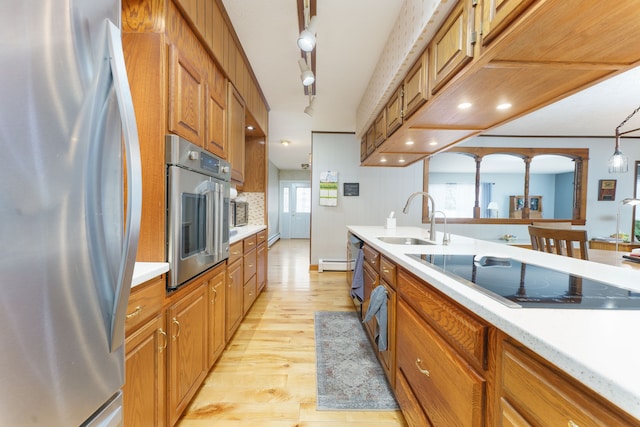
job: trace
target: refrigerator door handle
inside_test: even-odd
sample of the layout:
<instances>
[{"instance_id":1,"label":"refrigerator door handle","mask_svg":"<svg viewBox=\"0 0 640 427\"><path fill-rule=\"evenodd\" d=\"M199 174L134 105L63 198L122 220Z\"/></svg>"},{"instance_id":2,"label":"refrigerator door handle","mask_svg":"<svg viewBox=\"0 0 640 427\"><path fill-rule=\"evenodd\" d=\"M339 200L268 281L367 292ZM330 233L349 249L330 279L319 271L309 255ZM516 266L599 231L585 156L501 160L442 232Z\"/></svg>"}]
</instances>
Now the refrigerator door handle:
<instances>
[{"instance_id":1,"label":"refrigerator door handle","mask_svg":"<svg viewBox=\"0 0 640 427\"><path fill-rule=\"evenodd\" d=\"M137 251L141 215L142 199L142 183L140 149L132 98L125 66L121 37L119 28L107 19L107 34L111 69L122 125L126 155L127 189L127 201L125 234L123 244L123 252L116 285L111 320L110 347L112 352L116 350L124 343L124 326L126 311Z\"/></svg>"}]
</instances>

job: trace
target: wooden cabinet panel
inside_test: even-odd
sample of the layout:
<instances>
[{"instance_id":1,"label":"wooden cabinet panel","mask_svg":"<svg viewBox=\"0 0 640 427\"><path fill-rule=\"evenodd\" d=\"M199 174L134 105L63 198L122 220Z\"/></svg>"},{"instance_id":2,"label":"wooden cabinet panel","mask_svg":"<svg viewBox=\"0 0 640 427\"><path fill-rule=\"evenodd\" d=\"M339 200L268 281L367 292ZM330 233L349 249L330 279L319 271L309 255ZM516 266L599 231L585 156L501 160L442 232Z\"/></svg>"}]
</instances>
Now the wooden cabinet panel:
<instances>
[{"instance_id":1,"label":"wooden cabinet panel","mask_svg":"<svg viewBox=\"0 0 640 427\"><path fill-rule=\"evenodd\" d=\"M227 265L229 265L242 258L243 254L243 242L241 241L237 241L230 245L230 248L229 257L227 261Z\"/></svg>"},{"instance_id":2,"label":"wooden cabinet panel","mask_svg":"<svg viewBox=\"0 0 640 427\"><path fill-rule=\"evenodd\" d=\"M392 388L395 388L396 360L396 291L385 281L381 279L380 284L385 287L387 294L387 350L378 350L378 357Z\"/></svg>"},{"instance_id":3,"label":"wooden cabinet panel","mask_svg":"<svg viewBox=\"0 0 640 427\"><path fill-rule=\"evenodd\" d=\"M609 409L610 405L568 378L526 350L508 342L503 342L501 370L502 404L506 400L508 404L501 407L502 416L512 419L523 419L532 425L577 426L584 427L637 425L638 421L617 415L617 408ZM519 413L519 418L514 416L513 412Z\"/></svg>"},{"instance_id":4,"label":"wooden cabinet panel","mask_svg":"<svg viewBox=\"0 0 640 427\"><path fill-rule=\"evenodd\" d=\"M494 38L516 18L534 0L484 0L482 7L482 32L483 44L487 44Z\"/></svg>"},{"instance_id":5,"label":"wooden cabinet panel","mask_svg":"<svg viewBox=\"0 0 640 427\"><path fill-rule=\"evenodd\" d=\"M381 255L380 260L380 272L381 278L390 286L395 289L396 285L396 265L385 257Z\"/></svg>"},{"instance_id":6,"label":"wooden cabinet panel","mask_svg":"<svg viewBox=\"0 0 640 427\"><path fill-rule=\"evenodd\" d=\"M208 298L209 302L208 325L209 329L208 338L208 363L209 367L213 366L217 359L224 349L226 342L225 326L226 286L226 267L223 263L223 265L214 269L213 275L208 279Z\"/></svg>"},{"instance_id":7,"label":"wooden cabinet panel","mask_svg":"<svg viewBox=\"0 0 640 427\"><path fill-rule=\"evenodd\" d=\"M397 347L403 350L397 353L398 368L403 374L428 417L435 426L483 426L485 421L485 413L486 389L485 380L475 371L425 322L420 319L403 300L399 300L397 308Z\"/></svg>"},{"instance_id":8,"label":"wooden cabinet panel","mask_svg":"<svg viewBox=\"0 0 640 427\"><path fill-rule=\"evenodd\" d=\"M255 248L257 244L257 236L258 235L254 234L250 236L249 236L244 239L243 240L243 252L246 253L251 250Z\"/></svg>"},{"instance_id":9,"label":"wooden cabinet panel","mask_svg":"<svg viewBox=\"0 0 640 427\"><path fill-rule=\"evenodd\" d=\"M257 268L256 272L257 290L258 294L263 290L266 285L267 280L268 252L267 245L264 241L258 245L256 254L257 260ZM265 240L266 238L266 232L265 234Z\"/></svg>"},{"instance_id":10,"label":"wooden cabinet panel","mask_svg":"<svg viewBox=\"0 0 640 427\"><path fill-rule=\"evenodd\" d=\"M209 69L205 94L206 104L206 128L205 149L222 158L226 159L228 155L227 132L226 101L226 80L220 69L211 61L209 65Z\"/></svg>"},{"instance_id":11,"label":"wooden cabinet panel","mask_svg":"<svg viewBox=\"0 0 640 427\"><path fill-rule=\"evenodd\" d=\"M427 101L428 97L428 48L419 58L407 74L404 80L403 109L403 121L408 118L421 106Z\"/></svg>"},{"instance_id":12,"label":"wooden cabinet panel","mask_svg":"<svg viewBox=\"0 0 640 427\"><path fill-rule=\"evenodd\" d=\"M377 273L379 269L379 262L380 256L378 252L369 246L365 244L363 247L364 257L364 261L372 267Z\"/></svg>"},{"instance_id":13,"label":"wooden cabinet panel","mask_svg":"<svg viewBox=\"0 0 640 427\"><path fill-rule=\"evenodd\" d=\"M370 296L373 289L379 285L379 275L370 265L365 263L363 267L363 292L362 315L363 320L368 309L370 300ZM373 336L372 329L371 331L372 322L370 322L365 324L371 336Z\"/></svg>"},{"instance_id":14,"label":"wooden cabinet panel","mask_svg":"<svg viewBox=\"0 0 640 427\"><path fill-rule=\"evenodd\" d=\"M365 160L368 154L367 151L367 134L366 134L362 137L361 141L360 150L360 158L361 162Z\"/></svg>"},{"instance_id":15,"label":"wooden cabinet panel","mask_svg":"<svg viewBox=\"0 0 640 427\"><path fill-rule=\"evenodd\" d=\"M237 329L242 319L243 311L243 301L244 287L243 266L242 257L240 259L231 264L228 264L227 269L226 312L225 322L226 334L226 341L229 341Z\"/></svg>"},{"instance_id":16,"label":"wooden cabinet panel","mask_svg":"<svg viewBox=\"0 0 640 427\"><path fill-rule=\"evenodd\" d=\"M375 123L369 127L365 136L366 140L366 154L367 156L371 154L375 149L376 148L375 139L376 141L375 134Z\"/></svg>"},{"instance_id":17,"label":"wooden cabinet panel","mask_svg":"<svg viewBox=\"0 0 640 427\"><path fill-rule=\"evenodd\" d=\"M256 275L252 275L247 281L244 285L243 290L243 315L246 315L252 305L255 301L257 296L257 288Z\"/></svg>"},{"instance_id":18,"label":"wooden cabinet panel","mask_svg":"<svg viewBox=\"0 0 640 427\"><path fill-rule=\"evenodd\" d=\"M397 275L397 287L399 295L420 315L431 324L440 334L478 369L483 369L487 363L487 351L486 346L488 330L488 326L477 320L460 307L430 288L404 270L400 269Z\"/></svg>"},{"instance_id":19,"label":"wooden cabinet panel","mask_svg":"<svg viewBox=\"0 0 640 427\"><path fill-rule=\"evenodd\" d=\"M411 427L430 427L432 426L424 412L418 400L413 393L409 385L407 380L401 370L397 369L396 372L396 385L394 391L396 399L402 410L403 415L407 423Z\"/></svg>"},{"instance_id":20,"label":"wooden cabinet panel","mask_svg":"<svg viewBox=\"0 0 640 427\"><path fill-rule=\"evenodd\" d=\"M239 93L231 83L228 83L227 123L229 155L227 160L231 163L231 180L242 183L244 179L245 145L244 123L245 117L245 104Z\"/></svg>"},{"instance_id":21,"label":"wooden cabinet panel","mask_svg":"<svg viewBox=\"0 0 640 427\"><path fill-rule=\"evenodd\" d=\"M134 330L146 320L153 316L156 316L161 310L163 303L166 286L165 285L165 276L163 275L136 287L131 290L125 321L125 332L128 334Z\"/></svg>"},{"instance_id":22,"label":"wooden cabinet panel","mask_svg":"<svg viewBox=\"0 0 640 427\"><path fill-rule=\"evenodd\" d=\"M243 262L244 266L244 278L245 282L251 277L255 275L257 270L257 261L256 252L255 248L244 254L244 258Z\"/></svg>"},{"instance_id":23,"label":"wooden cabinet panel","mask_svg":"<svg viewBox=\"0 0 640 427\"><path fill-rule=\"evenodd\" d=\"M379 114L376 119L374 123L374 142L376 148L383 143L386 138L386 111L384 108Z\"/></svg>"},{"instance_id":24,"label":"wooden cabinet panel","mask_svg":"<svg viewBox=\"0 0 640 427\"><path fill-rule=\"evenodd\" d=\"M204 147L204 122L205 110L204 106L205 92L204 78L201 70L174 45L170 45L169 83L169 130L179 135L200 147Z\"/></svg>"},{"instance_id":25,"label":"wooden cabinet panel","mask_svg":"<svg viewBox=\"0 0 640 427\"><path fill-rule=\"evenodd\" d=\"M204 379L209 369L207 354L207 282L202 282L172 304L168 309L168 321L170 334L169 345L169 375L167 387L169 398L169 424L173 425L184 410Z\"/></svg>"},{"instance_id":26,"label":"wooden cabinet panel","mask_svg":"<svg viewBox=\"0 0 640 427\"><path fill-rule=\"evenodd\" d=\"M126 352L125 359L125 383L123 387L123 394L124 424L128 426L138 426L142 427L152 425L161 427L165 425L165 378L166 364L165 349L167 345L167 336L164 330L164 317L161 312L156 312L155 316L145 323L133 333L127 336L125 343Z\"/></svg>"},{"instance_id":27,"label":"wooden cabinet panel","mask_svg":"<svg viewBox=\"0 0 640 427\"><path fill-rule=\"evenodd\" d=\"M388 137L392 135L394 131L398 129L402 125L403 121L403 98L402 94L403 90L402 84L394 93L389 100L386 105L386 124L385 137Z\"/></svg>"},{"instance_id":28,"label":"wooden cabinet panel","mask_svg":"<svg viewBox=\"0 0 640 427\"><path fill-rule=\"evenodd\" d=\"M461 0L454 8L447 19L434 37L430 45L430 73L432 94L436 92L465 65L473 58L473 47L471 40L473 29L473 7L470 0Z\"/></svg>"}]
</instances>

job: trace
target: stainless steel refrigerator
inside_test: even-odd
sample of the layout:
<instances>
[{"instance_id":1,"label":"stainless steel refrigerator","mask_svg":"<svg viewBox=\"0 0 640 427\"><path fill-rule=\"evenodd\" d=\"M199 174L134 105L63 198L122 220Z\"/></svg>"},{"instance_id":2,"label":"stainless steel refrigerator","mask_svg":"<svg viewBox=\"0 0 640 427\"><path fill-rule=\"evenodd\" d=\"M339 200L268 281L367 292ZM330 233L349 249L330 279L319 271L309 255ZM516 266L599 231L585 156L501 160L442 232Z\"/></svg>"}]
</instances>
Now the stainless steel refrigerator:
<instances>
[{"instance_id":1,"label":"stainless steel refrigerator","mask_svg":"<svg viewBox=\"0 0 640 427\"><path fill-rule=\"evenodd\" d=\"M0 426L114 426L123 424L120 389L124 380L124 319L136 253L140 217L141 185L138 139L122 52L120 28L121 6L119 0L24 0L0 2L0 250Z\"/></svg>"}]
</instances>

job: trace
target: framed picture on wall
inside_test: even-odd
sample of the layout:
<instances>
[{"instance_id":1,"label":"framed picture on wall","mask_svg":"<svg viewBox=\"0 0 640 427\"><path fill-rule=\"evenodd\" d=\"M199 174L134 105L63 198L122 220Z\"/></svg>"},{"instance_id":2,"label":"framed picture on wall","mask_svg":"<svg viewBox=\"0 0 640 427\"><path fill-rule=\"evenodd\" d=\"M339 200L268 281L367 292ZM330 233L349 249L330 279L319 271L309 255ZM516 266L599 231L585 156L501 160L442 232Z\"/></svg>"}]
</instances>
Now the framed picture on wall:
<instances>
[{"instance_id":1,"label":"framed picture on wall","mask_svg":"<svg viewBox=\"0 0 640 427\"><path fill-rule=\"evenodd\" d=\"M599 180L598 195L598 201L615 201L616 184L617 180Z\"/></svg>"}]
</instances>

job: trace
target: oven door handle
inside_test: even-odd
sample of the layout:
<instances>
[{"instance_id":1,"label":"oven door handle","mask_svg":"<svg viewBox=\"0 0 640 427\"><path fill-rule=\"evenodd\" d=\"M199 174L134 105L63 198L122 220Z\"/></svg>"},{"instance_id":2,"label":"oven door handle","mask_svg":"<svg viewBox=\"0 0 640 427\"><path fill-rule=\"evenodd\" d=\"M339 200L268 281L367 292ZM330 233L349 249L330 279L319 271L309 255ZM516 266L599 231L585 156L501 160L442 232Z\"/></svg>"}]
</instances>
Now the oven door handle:
<instances>
[{"instance_id":1,"label":"oven door handle","mask_svg":"<svg viewBox=\"0 0 640 427\"><path fill-rule=\"evenodd\" d=\"M214 213L213 222L215 229L215 244L214 248L215 252L216 262L221 260L222 256L223 234L223 227L224 223L223 219L224 193L222 184L215 182L215 208Z\"/></svg>"},{"instance_id":2,"label":"oven door handle","mask_svg":"<svg viewBox=\"0 0 640 427\"><path fill-rule=\"evenodd\" d=\"M212 226L213 222L212 219L215 218L215 183L211 181L207 181L207 189L204 193L206 200L206 239L205 254L209 256L215 256L214 233L214 227Z\"/></svg>"}]
</instances>

